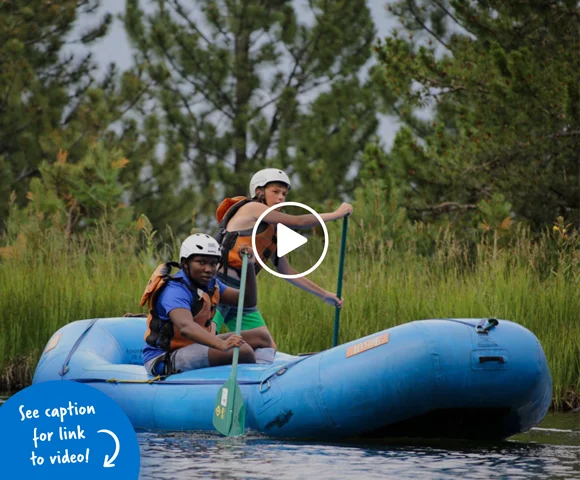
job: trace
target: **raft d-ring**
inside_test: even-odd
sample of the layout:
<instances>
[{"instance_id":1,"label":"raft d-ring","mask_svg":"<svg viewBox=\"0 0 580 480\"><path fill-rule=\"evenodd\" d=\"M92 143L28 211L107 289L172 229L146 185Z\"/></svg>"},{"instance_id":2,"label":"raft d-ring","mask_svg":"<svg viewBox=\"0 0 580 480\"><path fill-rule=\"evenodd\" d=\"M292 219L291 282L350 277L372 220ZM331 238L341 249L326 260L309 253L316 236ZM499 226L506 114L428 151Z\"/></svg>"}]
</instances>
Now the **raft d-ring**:
<instances>
[{"instance_id":1,"label":"raft d-ring","mask_svg":"<svg viewBox=\"0 0 580 480\"><path fill-rule=\"evenodd\" d=\"M498 320L494 318L488 318L490 319L485 319L480 322L475 328L477 333L482 334L486 334L493 328L499 324Z\"/></svg>"},{"instance_id":2,"label":"raft d-ring","mask_svg":"<svg viewBox=\"0 0 580 480\"><path fill-rule=\"evenodd\" d=\"M263 393L267 392L270 388L271 385L270 384L269 380L265 380L267 385L267 388L263 389L264 381L261 382L259 386L259 393Z\"/></svg>"}]
</instances>

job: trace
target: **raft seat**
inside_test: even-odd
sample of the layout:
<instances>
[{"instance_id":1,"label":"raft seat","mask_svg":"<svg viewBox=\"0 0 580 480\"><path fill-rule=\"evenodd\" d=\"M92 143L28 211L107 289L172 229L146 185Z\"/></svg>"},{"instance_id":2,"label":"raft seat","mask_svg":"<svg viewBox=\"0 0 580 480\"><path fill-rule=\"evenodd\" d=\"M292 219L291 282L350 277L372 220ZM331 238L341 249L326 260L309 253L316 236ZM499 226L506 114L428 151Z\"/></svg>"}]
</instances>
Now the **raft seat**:
<instances>
[{"instance_id":1,"label":"raft seat","mask_svg":"<svg viewBox=\"0 0 580 480\"><path fill-rule=\"evenodd\" d=\"M110 378L121 376L125 378L128 374L134 378L148 378L143 365L142 355L144 344L143 337L146 327L145 318L123 318L121 323L119 318L103 318L76 322L60 329L74 330L71 335L61 338L60 331L55 333L48 345L54 344L54 357L46 347L44 361L58 366L59 376L64 379L79 378L89 378L96 375L104 375ZM76 365L83 365L82 375L76 368L74 372L69 371L69 366Z\"/></svg>"}]
</instances>

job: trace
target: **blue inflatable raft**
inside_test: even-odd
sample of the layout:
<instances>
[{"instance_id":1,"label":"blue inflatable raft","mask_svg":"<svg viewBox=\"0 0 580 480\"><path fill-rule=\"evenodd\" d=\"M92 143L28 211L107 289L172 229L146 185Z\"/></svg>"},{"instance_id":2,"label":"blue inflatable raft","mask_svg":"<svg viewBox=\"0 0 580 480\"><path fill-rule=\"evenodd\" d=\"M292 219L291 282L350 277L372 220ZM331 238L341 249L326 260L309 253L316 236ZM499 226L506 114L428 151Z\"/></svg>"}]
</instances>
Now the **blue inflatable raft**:
<instances>
[{"instance_id":1,"label":"blue inflatable raft","mask_svg":"<svg viewBox=\"0 0 580 480\"><path fill-rule=\"evenodd\" d=\"M239 365L238 379L246 404L246 427L270 436L317 439L333 439L356 436L391 436L490 439L502 439L528 430L542 420L550 406L552 391L551 378L543 350L536 337L527 329L510 321L479 319L436 319L407 323L316 354L296 357L278 352L273 364ZM63 327L49 340L35 372L33 383L62 379L86 383L104 392L120 405L136 429L215 431L212 422L217 392L230 375L232 366L213 367L173 375L163 380L153 381L142 365L141 352L146 325L144 318L108 318L73 322Z\"/></svg>"}]
</instances>

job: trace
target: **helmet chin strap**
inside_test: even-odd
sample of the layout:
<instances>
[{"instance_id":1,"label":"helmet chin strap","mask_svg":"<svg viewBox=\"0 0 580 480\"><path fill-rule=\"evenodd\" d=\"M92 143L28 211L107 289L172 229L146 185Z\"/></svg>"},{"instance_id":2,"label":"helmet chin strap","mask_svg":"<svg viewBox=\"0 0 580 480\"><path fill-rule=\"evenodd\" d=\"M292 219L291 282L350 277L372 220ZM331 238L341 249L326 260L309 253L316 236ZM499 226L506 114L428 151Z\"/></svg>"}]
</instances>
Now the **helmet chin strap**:
<instances>
[{"instance_id":1,"label":"helmet chin strap","mask_svg":"<svg viewBox=\"0 0 580 480\"><path fill-rule=\"evenodd\" d=\"M186 259L183 266L183 270L185 271L187 277L192 284L196 284L195 283L190 274L189 269L189 259Z\"/></svg>"}]
</instances>

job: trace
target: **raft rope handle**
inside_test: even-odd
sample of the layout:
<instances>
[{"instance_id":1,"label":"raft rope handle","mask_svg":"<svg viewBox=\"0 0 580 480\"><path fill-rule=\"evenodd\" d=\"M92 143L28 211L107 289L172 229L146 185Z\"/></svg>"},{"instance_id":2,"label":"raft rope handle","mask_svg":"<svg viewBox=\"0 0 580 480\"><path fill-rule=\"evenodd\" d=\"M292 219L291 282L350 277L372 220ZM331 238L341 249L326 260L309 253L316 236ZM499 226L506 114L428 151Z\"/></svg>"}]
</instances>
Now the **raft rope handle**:
<instances>
[{"instance_id":1,"label":"raft rope handle","mask_svg":"<svg viewBox=\"0 0 580 480\"><path fill-rule=\"evenodd\" d=\"M68 373L69 369L68 365L74 353L75 353L83 339L88 332L96 322L99 319L92 319L87 327L81 334L71 349L66 358L59 373L60 376L63 377Z\"/></svg>"},{"instance_id":2,"label":"raft rope handle","mask_svg":"<svg viewBox=\"0 0 580 480\"><path fill-rule=\"evenodd\" d=\"M493 328L499 324L498 320L495 318L490 318L488 319L482 319L479 324L475 326L476 332L480 334L486 334ZM437 320L444 320L465 325L471 328L473 328L472 324L460 320L449 318L446 318Z\"/></svg>"},{"instance_id":3,"label":"raft rope handle","mask_svg":"<svg viewBox=\"0 0 580 480\"><path fill-rule=\"evenodd\" d=\"M171 381L165 380L166 377L159 375L151 379L141 380L118 380L114 378L109 379L91 378L85 378L71 379L71 381L75 381L79 383L104 383L127 384L146 384L169 385L222 385L224 381L223 379L210 380L187 380ZM241 385L259 385L260 393L266 392L270 386L270 380L274 377L283 375L288 369L309 357L302 357L288 364L277 370L262 381L255 380L240 380L237 382ZM266 383L268 388L262 391L261 388L264 383Z\"/></svg>"},{"instance_id":4,"label":"raft rope handle","mask_svg":"<svg viewBox=\"0 0 580 480\"><path fill-rule=\"evenodd\" d=\"M223 379L217 380L191 380L165 381L163 376L159 376L151 379L141 380L120 380L113 378L108 379L98 378L82 378L70 379L70 381L74 381L80 383L100 383L123 384L145 384L168 385L223 385L224 381ZM260 381L240 381L237 383L244 385L259 385Z\"/></svg>"},{"instance_id":5,"label":"raft rope handle","mask_svg":"<svg viewBox=\"0 0 580 480\"><path fill-rule=\"evenodd\" d=\"M460 320L449 318L445 318L441 319L435 319L438 320L444 320L448 321L465 325L471 328L473 328L473 325L469 323Z\"/></svg>"},{"instance_id":6,"label":"raft rope handle","mask_svg":"<svg viewBox=\"0 0 580 480\"><path fill-rule=\"evenodd\" d=\"M159 381L163 379L164 378L160 375L157 376L151 379L143 380L118 380L114 378L108 379L105 381L108 383L140 383L138 384L146 383L150 384Z\"/></svg>"}]
</instances>

